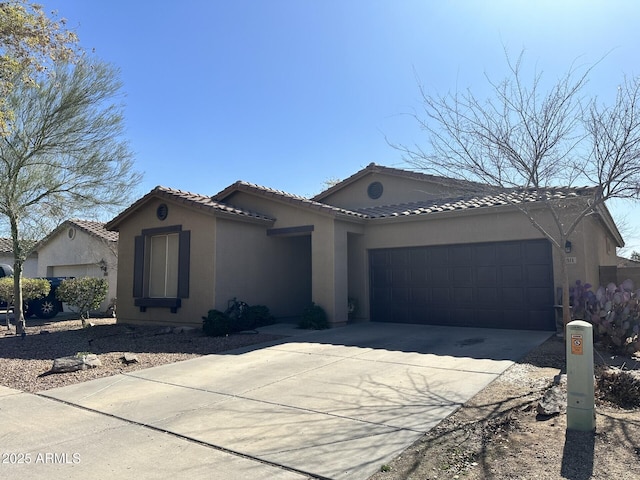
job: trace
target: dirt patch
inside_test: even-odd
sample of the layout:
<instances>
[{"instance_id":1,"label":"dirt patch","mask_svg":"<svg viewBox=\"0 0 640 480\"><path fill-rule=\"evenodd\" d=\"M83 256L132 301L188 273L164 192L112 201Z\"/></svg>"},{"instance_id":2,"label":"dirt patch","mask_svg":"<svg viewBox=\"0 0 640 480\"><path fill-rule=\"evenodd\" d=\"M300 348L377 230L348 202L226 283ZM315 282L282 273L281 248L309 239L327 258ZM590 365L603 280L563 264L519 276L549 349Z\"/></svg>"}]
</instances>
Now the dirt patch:
<instances>
[{"instance_id":1,"label":"dirt patch","mask_svg":"<svg viewBox=\"0 0 640 480\"><path fill-rule=\"evenodd\" d=\"M596 433L566 431L566 413L548 417L539 416L536 408L545 391L553 385L554 377L562 372L565 364L564 341L554 336L517 363L455 413L427 434L388 465L384 465L370 480L491 479L554 479L565 478L575 480L600 479L640 479L640 409L624 409L607 400L597 398ZM598 353L596 372L604 371L604 364L625 365L625 368L638 369L637 359L613 357Z\"/></svg>"}]
</instances>

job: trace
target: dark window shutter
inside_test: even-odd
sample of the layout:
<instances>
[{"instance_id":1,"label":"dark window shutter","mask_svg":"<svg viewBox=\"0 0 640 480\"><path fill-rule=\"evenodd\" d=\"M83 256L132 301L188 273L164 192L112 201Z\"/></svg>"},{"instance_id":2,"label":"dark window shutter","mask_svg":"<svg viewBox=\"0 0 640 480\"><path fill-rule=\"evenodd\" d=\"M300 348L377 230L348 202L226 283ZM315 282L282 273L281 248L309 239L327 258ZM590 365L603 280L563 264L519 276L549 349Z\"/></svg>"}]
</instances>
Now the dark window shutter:
<instances>
[{"instance_id":1,"label":"dark window shutter","mask_svg":"<svg viewBox=\"0 0 640 480\"><path fill-rule=\"evenodd\" d=\"M189 298L189 292L190 262L190 231L181 231L179 241L179 252L178 275L178 298Z\"/></svg>"},{"instance_id":2,"label":"dark window shutter","mask_svg":"<svg viewBox=\"0 0 640 480\"><path fill-rule=\"evenodd\" d=\"M144 236L136 236L134 246L134 259L133 288L133 297L138 298L143 297L144 260Z\"/></svg>"}]
</instances>

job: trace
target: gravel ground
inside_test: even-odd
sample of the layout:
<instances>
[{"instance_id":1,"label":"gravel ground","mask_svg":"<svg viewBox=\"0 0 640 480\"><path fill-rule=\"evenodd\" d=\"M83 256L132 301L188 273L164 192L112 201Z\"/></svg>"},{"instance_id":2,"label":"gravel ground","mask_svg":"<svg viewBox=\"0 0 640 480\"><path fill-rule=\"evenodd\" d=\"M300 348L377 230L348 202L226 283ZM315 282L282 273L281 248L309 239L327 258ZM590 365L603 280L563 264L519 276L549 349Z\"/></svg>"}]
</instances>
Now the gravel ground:
<instances>
[{"instance_id":1,"label":"gravel ground","mask_svg":"<svg viewBox=\"0 0 640 480\"><path fill-rule=\"evenodd\" d=\"M0 327L0 385L28 392L34 392L82 382L93 379L185 360L203 355L221 352L245 346L274 340L282 337L261 333L236 334L225 337L207 337L198 329L180 333L167 333L167 327L140 326L117 324L113 318L91 319L94 326L83 329L80 320L63 318L49 321L27 320L27 337L16 336L13 328ZM41 376L51 369L54 359L84 353L95 353L102 363L101 367L81 371ZM138 363L125 364L122 358L125 352L136 353Z\"/></svg>"},{"instance_id":2,"label":"gravel ground","mask_svg":"<svg viewBox=\"0 0 640 480\"><path fill-rule=\"evenodd\" d=\"M374 475L370 480L424 480L456 479L479 480L494 479L551 480L563 478L574 480L635 480L640 478L640 408L622 408L598 393L596 410L597 432L572 432L566 430L566 413L548 417L536 415L537 402L552 384L554 376L562 372L565 363L564 342L554 337L531 352L461 408ZM187 359L281 338L265 334L239 334L221 338L205 337L199 329L189 332L167 333L165 328L116 324L114 319L92 319L95 326L83 329L79 320L61 318L50 322L29 321L25 338L16 337L13 331L0 326L0 385L30 392L34 392ZM62 374L41 375L50 370L54 358L79 354L92 352L101 360L102 366L94 369ZM598 352L596 373L600 373L603 365L624 365L627 369L640 370L640 359L616 357ZM127 365L121 360L125 352L135 353L140 362Z\"/></svg>"}]
</instances>

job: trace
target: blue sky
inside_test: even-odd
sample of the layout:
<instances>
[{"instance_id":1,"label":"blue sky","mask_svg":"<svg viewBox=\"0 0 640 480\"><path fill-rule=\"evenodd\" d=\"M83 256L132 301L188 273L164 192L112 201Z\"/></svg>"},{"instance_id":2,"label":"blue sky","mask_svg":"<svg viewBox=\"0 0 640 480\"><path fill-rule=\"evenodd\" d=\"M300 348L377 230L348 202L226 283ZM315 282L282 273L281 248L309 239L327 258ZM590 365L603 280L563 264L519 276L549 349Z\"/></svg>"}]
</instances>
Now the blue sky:
<instances>
[{"instance_id":1,"label":"blue sky","mask_svg":"<svg viewBox=\"0 0 640 480\"><path fill-rule=\"evenodd\" d=\"M550 81L561 75L573 61L589 64L604 58L591 77L587 93L610 99L624 75L640 75L638 62L640 2L572 0L503 1L317 0L183 0L179 2L131 0L41 0L46 10L56 10L79 35L82 47L120 68L125 92L127 135L144 179L138 188L141 196L158 184L203 194L214 194L239 179L309 197L321 191L325 179L343 179L372 162L400 168L406 167L399 152L389 146L386 139L396 143L424 142L414 120L407 114L420 107L417 79L432 93L469 87L481 96L486 90L485 73L499 80L505 73L504 47L515 56L524 48L528 64L542 71ZM612 205L616 217L626 217L625 237L630 248L640 250L640 220L629 205Z\"/></svg>"}]
</instances>

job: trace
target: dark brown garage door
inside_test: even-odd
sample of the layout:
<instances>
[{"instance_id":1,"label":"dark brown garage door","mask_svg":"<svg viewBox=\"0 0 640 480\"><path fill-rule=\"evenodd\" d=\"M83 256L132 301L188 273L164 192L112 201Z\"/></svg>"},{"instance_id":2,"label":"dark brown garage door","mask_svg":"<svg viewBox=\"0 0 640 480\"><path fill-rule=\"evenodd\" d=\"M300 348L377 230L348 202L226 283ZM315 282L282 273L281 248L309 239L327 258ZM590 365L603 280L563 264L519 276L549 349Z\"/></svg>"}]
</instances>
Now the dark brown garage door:
<instances>
[{"instance_id":1,"label":"dark brown garage door","mask_svg":"<svg viewBox=\"0 0 640 480\"><path fill-rule=\"evenodd\" d=\"M370 250L371 317L373 321L521 329L553 330L555 326L553 307L553 276L551 244L545 240L522 241Z\"/></svg>"}]
</instances>

